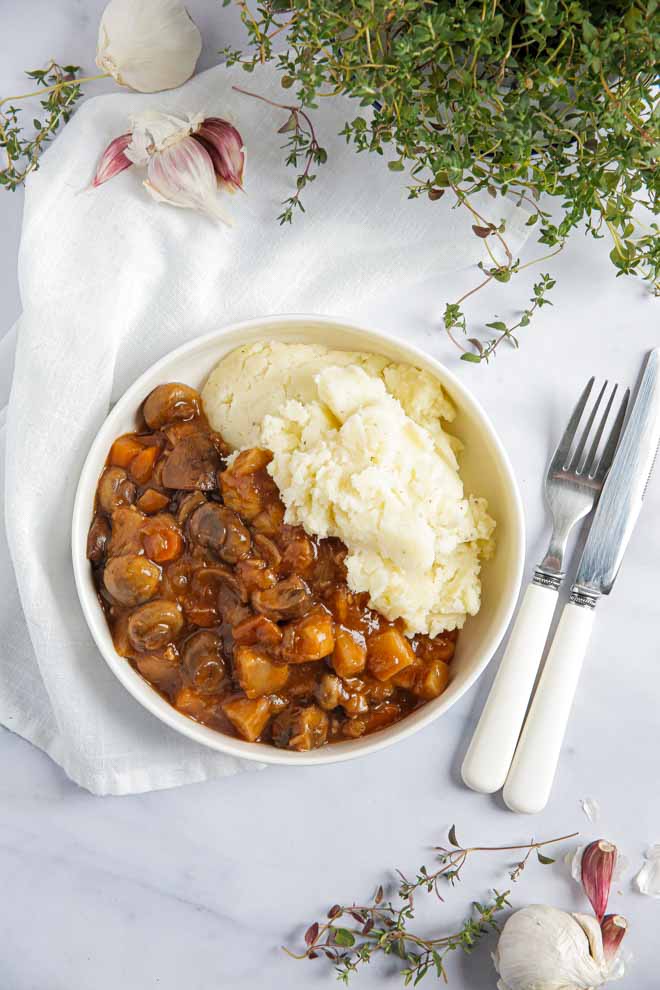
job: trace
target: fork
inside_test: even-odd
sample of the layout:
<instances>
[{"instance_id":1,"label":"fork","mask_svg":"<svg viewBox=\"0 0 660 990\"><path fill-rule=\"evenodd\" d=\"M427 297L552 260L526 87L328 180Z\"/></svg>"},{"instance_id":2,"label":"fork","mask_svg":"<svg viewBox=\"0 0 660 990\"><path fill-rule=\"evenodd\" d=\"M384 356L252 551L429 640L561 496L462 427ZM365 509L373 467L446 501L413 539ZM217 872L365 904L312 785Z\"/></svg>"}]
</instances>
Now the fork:
<instances>
[{"instance_id":1,"label":"fork","mask_svg":"<svg viewBox=\"0 0 660 990\"><path fill-rule=\"evenodd\" d=\"M615 452L625 416L629 393L627 389L612 425L599 458L598 453L612 409L618 386L614 385L595 429L597 415L608 386L607 380L601 388L574 450L573 444L595 382L592 376L582 392L548 468L545 483L545 497L553 519L552 534L546 555L536 568L531 582L525 593L500 666L462 765L462 779L471 789L492 794L504 785L514 754L558 599L558 591L565 573L564 562L568 538L575 525L590 513L598 498Z\"/></svg>"}]
</instances>

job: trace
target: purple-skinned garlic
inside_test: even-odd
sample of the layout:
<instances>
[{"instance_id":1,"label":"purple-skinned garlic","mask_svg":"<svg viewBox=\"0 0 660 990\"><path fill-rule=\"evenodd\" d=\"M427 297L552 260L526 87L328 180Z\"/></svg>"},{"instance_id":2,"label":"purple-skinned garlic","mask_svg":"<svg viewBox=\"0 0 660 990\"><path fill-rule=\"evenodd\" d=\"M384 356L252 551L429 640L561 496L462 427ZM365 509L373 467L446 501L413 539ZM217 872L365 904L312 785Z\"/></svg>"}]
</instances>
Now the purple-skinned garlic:
<instances>
[{"instance_id":1,"label":"purple-skinned garlic","mask_svg":"<svg viewBox=\"0 0 660 990\"><path fill-rule=\"evenodd\" d=\"M147 177L143 184L154 200L185 208L193 209L228 223L220 204L219 193L242 189L245 164L245 151L240 133L234 125L219 117L204 118L201 114L177 115L148 110L130 117L131 131L113 140L100 158L92 184L96 187L132 165L147 168Z\"/></svg>"}]
</instances>

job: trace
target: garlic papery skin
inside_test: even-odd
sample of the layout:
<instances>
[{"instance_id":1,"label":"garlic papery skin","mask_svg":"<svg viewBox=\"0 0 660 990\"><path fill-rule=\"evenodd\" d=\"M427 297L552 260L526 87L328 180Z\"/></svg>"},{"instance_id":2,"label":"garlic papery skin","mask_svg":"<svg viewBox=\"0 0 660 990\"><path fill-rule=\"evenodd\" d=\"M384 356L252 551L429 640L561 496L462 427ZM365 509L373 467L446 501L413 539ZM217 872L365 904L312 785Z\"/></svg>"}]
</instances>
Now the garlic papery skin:
<instances>
[{"instance_id":1,"label":"garlic papery skin","mask_svg":"<svg viewBox=\"0 0 660 990\"><path fill-rule=\"evenodd\" d=\"M229 224L229 220L225 216L220 207L217 192L217 180L211 159L205 150L189 135L151 157L144 186L154 199L180 207L194 209Z\"/></svg>"},{"instance_id":2,"label":"garlic papery skin","mask_svg":"<svg viewBox=\"0 0 660 990\"><path fill-rule=\"evenodd\" d=\"M114 139L106 149L99 161L92 183L93 187L97 187L120 172L130 167L133 163L125 153L131 139L131 134L127 133Z\"/></svg>"},{"instance_id":3,"label":"garlic papery skin","mask_svg":"<svg viewBox=\"0 0 660 990\"><path fill-rule=\"evenodd\" d=\"M637 889L640 893L656 898L660 898L660 843L656 843L648 849L645 855L646 861L634 878L634 882Z\"/></svg>"},{"instance_id":4,"label":"garlic papery skin","mask_svg":"<svg viewBox=\"0 0 660 990\"><path fill-rule=\"evenodd\" d=\"M113 76L119 84L146 93L177 88L193 75L202 47L201 34L182 3L177 0L110 0L102 16L99 29L96 62L99 68Z\"/></svg>"},{"instance_id":5,"label":"garlic papery skin","mask_svg":"<svg viewBox=\"0 0 660 990\"><path fill-rule=\"evenodd\" d=\"M132 135L125 154L135 165L148 166L151 157L160 151L172 146L182 139L191 135L201 127L204 119L201 114L174 115L152 110L147 110L130 117Z\"/></svg>"},{"instance_id":6,"label":"garlic papery skin","mask_svg":"<svg viewBox=\"0 0 660 990\"><path fill-rule=\"evenodd\" d=\"M597 921L591 916L570 913L544 905L532 905L516 912L507 920L500 936L493 960L500 978L497 985L498 990L592 990L601 986L611 978L610 968L604 954L601 931Z\"/></svg>"}]
</instances>

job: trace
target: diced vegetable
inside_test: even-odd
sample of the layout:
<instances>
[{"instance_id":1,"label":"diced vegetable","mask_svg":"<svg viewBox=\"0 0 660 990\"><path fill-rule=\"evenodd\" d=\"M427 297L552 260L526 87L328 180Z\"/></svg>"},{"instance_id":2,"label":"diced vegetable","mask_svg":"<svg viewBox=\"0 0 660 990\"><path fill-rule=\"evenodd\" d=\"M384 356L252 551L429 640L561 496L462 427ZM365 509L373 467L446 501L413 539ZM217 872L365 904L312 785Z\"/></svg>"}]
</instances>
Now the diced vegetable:
<instances>
[{"instance_id":1,"label":"diced vegetable","mask_svg":"<svg viewBox=\"0 0 660 990\"><path fill-rule=\"evenodd\" d=\"M129 469L132 477L139 485L144 485L151 478L156 461L160 453L159 447L154 445L145 447L131 460Z\"/></svg>"},{"instance_id":2,"label":"diced vegetable","mask_svg":"<svg viewBox=\"0 0 660 990\"><path fill-rule=\"evenodd\" d=\"M217 702L213 699L203 696L193 689L189 687L183 687L177 692L174 703L175 708L183 714L203 723L211 721L215 713Z\"/></svg>"},{"instance_id":3,"label":"diced vegetable","mask_svg":"<svg viewBox=\"0 0 660 990\"><path fill-rule=\"evenodd\" d=\"M163 513L146 520L143 526L143 543L146 555L157 563L168 563L178 558L183 553L183 540L182 535L177 526L174 517L168 514Z\"/></svg>"},{"instance_id":4,"label":"diced vegetable","mask_svg":"<svg viewBox=\"0 0 660 990\"><path fill-rule=\"evenodd\" d=\"M404 668L414 663L415 657L411 645L398 629L391 627L370 637L368 644L367 660L369 671L379 680L386 681Z\"/></svg>"},{"instance_id":5,"label":"diced vegetable","mask_svg":"<svg viewBox=\"0 0 660 990\"><path fill-rule=\"evenodd\" d=\"M241 698L226 702L221 706L224 713L242 737L248 741L255 742L264 730L271 716L269 702L264 698L249 699Z\"/></svg>"},{"instance_id":6,"label":"diced vegetable","mask_svg":"<svg viewBox=\"0 0 660 990\"><path fill-rule=\"evenodd\" d=\"M108 460L109 464L123 468L128 468L134 457L144 449L142 444L131 434L127 434L116 439L111 448Z\"/></svg>"},{"instance_id":7,"label":"diced vegetable","mask_svg":"<svg viewBox=\"0 0 660 990\"><path fill-rule=\"evenodd\" d=\"M260 643L266 646L275 646L282 640L282 631L278 625L263 615L253 615L236 624L231 631L236 643L248 645Z\"/></svg>"},{"instance_id":8,"label":"diced vegetable","mask_svg":"<svg viewBox=\"0 0 660 990\"><path fill-rule=\"evenodd\" d=\"M358 633L353 633L338 625L335 629L335 647L330 661L337 674L341 677L351 677L362 672L365 668L367 652L363 637Z\"/></svg>"},{"instance_id":9,"label":"diced vegetable","mask_svg":"<svg viewBox=\"0 0 660 990\"><path fill-rule=\"evenodd\" d=\"M140 497L136 504L139 510L149 515L155 514L167 507L169 500L166 495L153 489L147 489Z\"/></svg>"},{"instance_id":10,"label":"diced vegetable","mask_svg":"<svg viewBox=\"0 0 660 990\"><path fill-rule=\"evenodd\" d=\"M275 693L285 686L289 675L289 665L274 663L267 653L253 646L242 645L236 647L234 654L234 672L247 697L251 699L265 695Z\"/></svg>"},{"instance_id":11,"label":"diced vegetable","mask_svg":"<svg viewBox=\"0 0 660 990\"><path fill-rule=\"evenodd\" d=\"M436 660L427 665L419 674L414 689L415 693L420 697L426 701L431 700L442 694L448 684L450 675L450 669L449 665L441 660Z\"/></svg>"},{"instance_id":12,"label":"diced vegetable","mask_svg":"<svg viewBox=\"0 0 660 990\"><path fill-rule=\"evenodd\" d=\"M269 451L253 448L241 452L229 468L219 474L219 482L225 504L237 512L246 520L254 520L266 507L268 503L273 501L273 494L278 492L275 484L265 470L266 465L271 461L272 455Z\"/></svg>"},{"instance_id":13,"label":"diced vegetable","mask_svg":"<svg viewBox=\"0 0 660 990\"><path fill-rule=\"evenodd\" d=\"M292 726L292 732L288 744L289 748L299 751L308 751L324 744L327 738L329 724L328 715L314 704L301 710L298 714Z\"/></svg>"},{"instance_id":14,"label":"diced vegetable","mask_svg":"<svg viewBox=\"0 0 660 990\"><path fill-rule=\"evenodd\" d=\"M298 621L291 623L285 627L282 645L282 654L290 663L301 663L320 660L332 653L335 645L334 621L331 614L323 608L316 608Z\"/></svg>"}]
</instances>

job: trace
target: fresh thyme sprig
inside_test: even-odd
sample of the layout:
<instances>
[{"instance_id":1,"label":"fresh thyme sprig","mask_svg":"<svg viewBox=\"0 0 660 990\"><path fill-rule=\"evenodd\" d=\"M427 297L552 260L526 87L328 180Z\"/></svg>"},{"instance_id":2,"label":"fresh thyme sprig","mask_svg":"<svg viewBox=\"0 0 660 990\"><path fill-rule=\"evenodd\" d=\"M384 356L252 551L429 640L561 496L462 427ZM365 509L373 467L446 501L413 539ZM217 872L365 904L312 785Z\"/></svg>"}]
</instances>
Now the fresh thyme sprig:
<instances>
[{"instance_id":1,"label":"fresh thyme sprig","mask_svg":"<svg viewBox=\"0 0 660 990\"><path fill-rule=\"evenodd\" d=\"M263 0L249 5L243 0L236 0L248 35L246 48L226 51L228 61L252 70L257 64L275 61L284 88L295 90L299 114L341 94L351 100L342 134L357 152L368 151L383 157L391 171L407 173L410 198L426 195L433 202L451 192L457 206L470 212L474 236L482 239L489 266L475 288L448 306L443 323L462 352L466 347L451 331L468 332L464 304L473 293L502 282L561 251L571 233L580 227L595 238L612 237L610 258L618 274L640 275L660 294L660 249L658 148L660 144L657 73L660 50L660 6L656 0L516 0L506 4L500 0L395 0ZM518 334L544 302L552 278L546 274L535 285L533 299L517 321L491 320L487 339L467 337L466 361L489 361L504 340L517 347ZM525 264L514 258L498 205L506 198L524 204L542 250L541 257ZM485 192L493 200L487 210L477 205L476 194ZM552 197L557 210L545 209ZM297 167L298 155L287 159Z\"/></svg>"},{"instance_id":2,"label":"fresh thyme sprig","mask_svg":"<svg viewBox=\"0 0 660 990\"><path fill-rule=\"evenodd\" d=\"M261 95L250 92L237 86L233 86L235 91L259 100L288 113L285 123L278 129L278 133L289 135L284 146L288 151L285 163L299 169L301 161L305 163L297 176L295 193L283 202L283 211L277 218L281 224L292 222L295 210L305 211L301 198L302 193L307 184L315 180L316 176L311 170L313 165L321 165L327 163L327 152L319 144L311 117L300 106L277 103Z\"/></svg>"},{"instance_id":3,"label":"fresh thyme sprig","mask_svg":"<svg viewBox=\"0 0 660 990\"><path fill-rule=\"evenodd\" d=\"M39 165L39 158L45 146L53 137L61 125L69 120L76 104L82 95L81 84L108 74L79 78L80 67L75 65L63 65L51 60L46 68L27 71L26 75L35 82L38 88L33 91L0 99L0 149L4 150L5 162L0 161L0 185L14 192ZM28 135L20 117L23 109L15 105L21 101L38 97L43 114L32 119L33 131Z\"/></svg>"},{"instance_id":4,"label":"fresh thyme sprig","mask_svg":"<svg viewBox=\"0 0 660 990\"><path fill-rule=\"evenodd\" d=\"M415 895L419 892L434 893L441 902L440 882L446 881L453 885L460 880L462 870L468 858L475 853L524 851L525 855L510 870L509 877L515 883L525 868L530 855L535 851L539 862L545 866L555 861L540 851L543 847L576 837L577 833L537 842L508 846L484 846L462 847L457 840L455 826L451 826L448 836L449 847L436 847L439 863L438 868L430 871L422 865L413 881L399 871L398 903L384 899L384 887L379 886L370 904L333 905L327 913L328 921L311 923L304 936L305 948L301 953L295 953L285 948L286 953L296 959L313 959L324 956L334 964L339 979L345 983L377 954L397 956L404 964L399 971L405 985L417 984L430 972L447 981L445 959L448 953L458 950L470 953L479 939L490 932L500 930L496 914L509 905L508 896L510 892L493 890L487 903L473 902L470 913L459 930L448 935L423 936L411 930L409 923L415 919Z\"/></svg>"}]
</instances>

